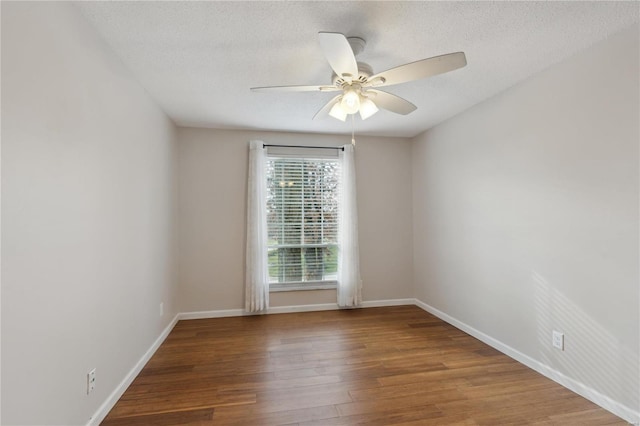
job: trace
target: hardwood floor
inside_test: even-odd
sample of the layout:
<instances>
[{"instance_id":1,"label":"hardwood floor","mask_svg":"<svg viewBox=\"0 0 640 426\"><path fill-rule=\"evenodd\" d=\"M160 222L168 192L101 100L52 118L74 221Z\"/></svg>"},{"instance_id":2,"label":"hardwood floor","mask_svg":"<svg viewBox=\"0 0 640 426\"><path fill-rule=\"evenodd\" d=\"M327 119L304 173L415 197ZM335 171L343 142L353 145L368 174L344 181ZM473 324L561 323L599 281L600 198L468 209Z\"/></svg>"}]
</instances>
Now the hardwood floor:
<instances>
[{"instance_id":1,"label":"hardwood floor","mask_svg":"<svg viewBox=\"0 0 640 426\"><path fill-rule=\"evenodd\" d=\"M559 425L625 425L624 421L452 326L414 306L393 307L180 321L159 349L105 419L102 425L281 425L347 425L358 424L387 425L493 425L514 424Z\"/></svg>"}]
</instances>

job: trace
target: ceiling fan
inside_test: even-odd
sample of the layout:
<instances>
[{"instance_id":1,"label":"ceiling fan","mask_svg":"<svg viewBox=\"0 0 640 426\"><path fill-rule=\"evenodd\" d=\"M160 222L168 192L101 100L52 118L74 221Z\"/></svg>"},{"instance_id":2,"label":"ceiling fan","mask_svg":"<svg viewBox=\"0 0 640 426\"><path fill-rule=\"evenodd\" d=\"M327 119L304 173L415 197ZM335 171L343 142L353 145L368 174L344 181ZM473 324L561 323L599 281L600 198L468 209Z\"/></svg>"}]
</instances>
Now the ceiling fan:
<instances>
[{"instance_id":1,"label":"ceiling fan","mask_svg":"<svg viewBox=\"0 0 640 426\"><path fill-rule=\"evenodd\" d=\"M359 113L363 121L376 113L380 108L403 115L413 112L417 107L409 101L376 88L403 83L424 78L451 71L463 67L467 64L465 55L462 51L433 57L406 64L375 74L368 64L356 61L355 56L362 52L366 44L365 40L357 37L345 37L342 33L318 32L319 40L321 48L333 71L331 85L308 85L255 87L250 89L255 92L310 92L314 91L331 92L341 92L315 114L314 119L329 115L344 122L347 115Z\"/></svg>"}]
</instances>

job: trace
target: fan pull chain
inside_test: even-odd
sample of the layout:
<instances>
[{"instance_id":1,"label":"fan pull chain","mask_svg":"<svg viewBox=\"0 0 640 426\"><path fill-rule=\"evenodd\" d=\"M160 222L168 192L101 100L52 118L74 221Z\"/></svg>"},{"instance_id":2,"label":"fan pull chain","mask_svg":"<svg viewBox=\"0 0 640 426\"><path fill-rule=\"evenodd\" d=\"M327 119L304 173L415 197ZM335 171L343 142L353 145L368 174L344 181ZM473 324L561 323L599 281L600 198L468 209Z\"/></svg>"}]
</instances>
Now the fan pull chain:
<instances>
[{"instance_id":1,"label":"fan pull chain","mask_svg":"<svg viewBox=\"0 0 640 426\"><path fill-rule=\"evenodd\" d=\"M355 127L354 122L354 115L356 114L351 114L352 133L352 138L351 142L354 147L355 147L356 141L355 143L355 139L354 132L355 132L354 127Z\"/></svg>"}]
</instances>

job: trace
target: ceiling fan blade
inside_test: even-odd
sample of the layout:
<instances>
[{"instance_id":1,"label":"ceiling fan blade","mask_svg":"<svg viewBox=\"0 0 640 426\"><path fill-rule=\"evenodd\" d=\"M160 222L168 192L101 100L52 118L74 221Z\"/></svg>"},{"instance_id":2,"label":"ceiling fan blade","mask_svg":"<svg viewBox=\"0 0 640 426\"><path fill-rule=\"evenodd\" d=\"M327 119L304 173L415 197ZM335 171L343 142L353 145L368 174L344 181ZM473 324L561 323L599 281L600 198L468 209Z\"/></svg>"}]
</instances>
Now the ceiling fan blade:
<instances>
[{"instance_id":1,"label":"ceiling fan blade","mask_svg":"<svg viewBox=\"0 0 640 426\"><path fill-rule=\"evenodd\" d=\"M323 118L326 117L333 106L342 95L338 95L333 98L326 104L314 115L313 119Z\"/></svg>"},{"instance_id":2,"label":"ceiling fan blade","mask_svg":"<svg viewBox=\"0 0 640 426\"><path fill-rule=\"evenodd\" d=\"M319 32L318 36L321 47L325 57L336 74L349 82L358 77L358 66L352 49L346 37L342 33Z\"/></svg>"},{"instance_id":3,"label":"ceiling fan blade","mask_svg":"<svg viewBox=\"0 0 640 426\"><path fill-rule=\"evenodd\" d=\"M407 115L417 109L415 105L408 101L395 95L380 90L370 89L365 93L375 93L375 97L370 98L379 107L392 112L403 115Z\"/></svg>"},{"instance_id":4,"label":"ceiling fan blade","mask_svg":"<svg viewBox=\"0 0 640 426\"><path fill-rule=\"evenodd\" d=\"M464 52L458 52L432 57L396 67L372 76L368 79L374 87L378 87L398 84L429 77L454 70L463 67L467 64ZM378 78L379 84L375 83Z\"/></svg>"},{"instance_id":5,"label":"ceiling fan blade","mask_svg":"<svg viewBox=\"0 0 640 426\"><path fill-rule=\"evenodd\" d=\"M310 92L317 91L328 92L342 90L336 86L324 85L317 85L313 86L309 85L308 86L302 85L297 85L295 86L279 86L257 87L252 88L249 90L256 92Z\"/></svg>"}]
</instances>

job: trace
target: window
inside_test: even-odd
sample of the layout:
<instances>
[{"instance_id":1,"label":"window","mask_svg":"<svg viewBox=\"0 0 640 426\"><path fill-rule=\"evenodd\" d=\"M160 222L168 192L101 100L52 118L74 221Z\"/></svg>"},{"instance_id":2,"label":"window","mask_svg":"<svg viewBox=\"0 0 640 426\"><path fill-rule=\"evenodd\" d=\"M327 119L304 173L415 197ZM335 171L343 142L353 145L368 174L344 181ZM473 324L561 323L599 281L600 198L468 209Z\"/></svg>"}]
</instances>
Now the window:
<instances>
[{"instance_id":1,"label":"window","mask_svg":"<svg viewBox=\"0 0 640 426\"><path fill-rule=\"evenodd\" d=\"M273 290L326 288L335 286L337 277L338 240L338 200L340 166L337 158L300 158L269 156L266 164L267 198L268 270L270 288Z\"/></svg>"},{"instance_id":2,"label":"window","mask_svg":"<svg viewBox=\"0 0 640 426\"><path fill-rule=\"evenodd\" d=\"M361 306L362 300L359 260L358 227L354 148L353 144L328 149L336 155L329 160L323 147L268 145L258 140L251 140L249 147L249 158L247 204L247 235L245 273L245 311L250 312L268 312L270 291L336 287L337 305L344 308ZM303 155L296 155L296 149L308 151ZM280 156L274 148L284 148Z\"/></svg>"}]
</instances>

